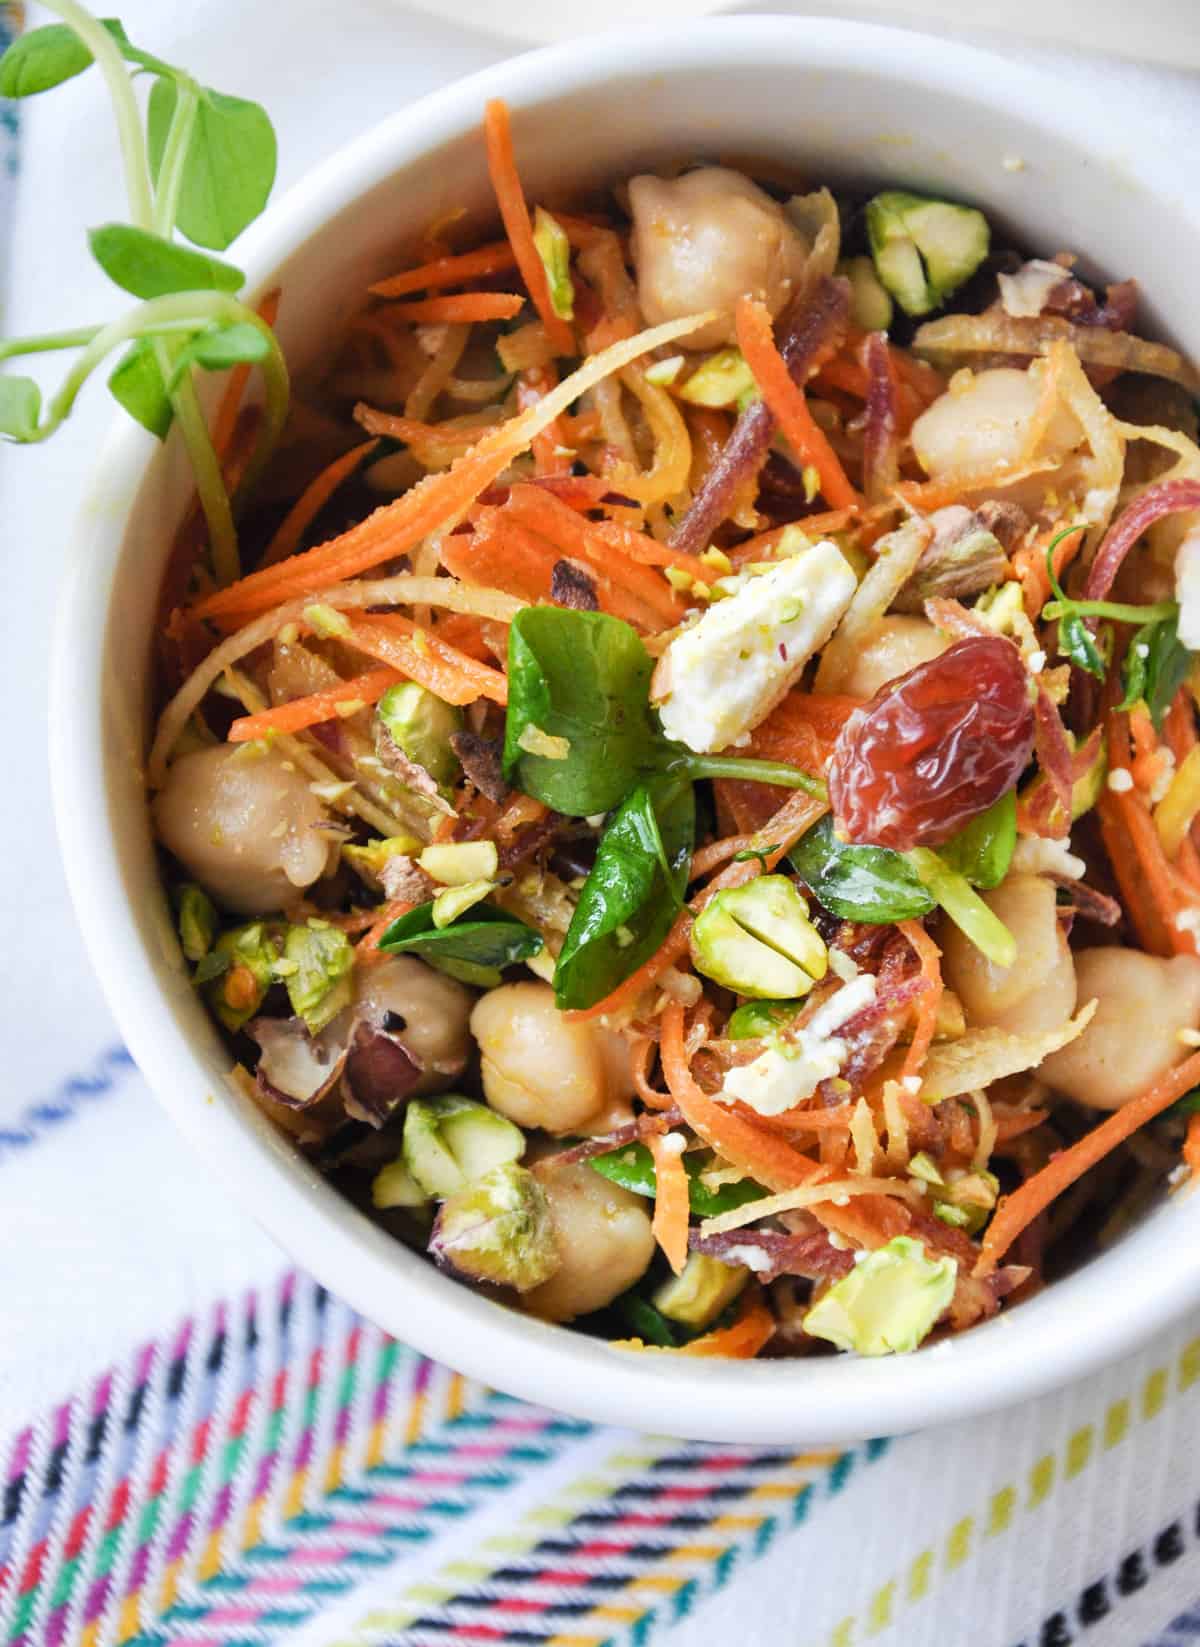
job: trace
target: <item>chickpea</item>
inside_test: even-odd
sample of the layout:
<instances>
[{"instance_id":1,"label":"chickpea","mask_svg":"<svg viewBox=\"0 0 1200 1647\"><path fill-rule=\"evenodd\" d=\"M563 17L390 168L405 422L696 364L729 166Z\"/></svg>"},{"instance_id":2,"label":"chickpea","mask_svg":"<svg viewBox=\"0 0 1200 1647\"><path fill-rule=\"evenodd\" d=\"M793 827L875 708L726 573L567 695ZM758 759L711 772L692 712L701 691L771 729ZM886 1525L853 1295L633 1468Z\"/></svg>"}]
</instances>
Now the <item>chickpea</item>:
<instances>
[{"instance_id":1,"label":"chickpea","mask_svg":"<svg viewBox=\"0 0 1200 1647\"><path fill-rule=\"evenodd\" d=\"M848 673L840 683L839 690L850 695L869 700L882 687L918 665L940 655L950 643L949 639L923 618L896 615L883 617L855 654Z\"/></svg>"},{"instance_id":2,"label":"chickpea","mask_svg":"<svg viewBox=\"0 0 1200 1647\"><path fill-rule=\"evenodd\" d=\"M1052 882L1035 875L1014 873L985 898L986 903L1011 932L1017 945L1017 958L1011 968L1000 967L988 959L958 928L945 923L942 930L943 972L946 984L960 997L969 1025L1035 1033L1058 1028L1069 1019L1077 1004L1076 965L1057 917L1055 888Z\"/></svg>"},{"instance_id":3,"label":"chickpea","mask_svg":"<svg viewBox=\"0 0 1200 1647\"><path fill-rule=\"evenodd\" d=\"M482 1078L485 1095L494 1108L524 1128L540 1128L558 1135L591 1128L587 1127L613 1099L630 1095L628 1065L623 1075L608 1032L592 1025L571 1023L555 1006L552 988L544 982L525 981L496 987L477 1001L469 1021L482 1055Z\"/></svg>"},{"instance_id":4,"label":"chickpea","mask_svg":"<svg viewBox=\"0 0 1200 1647\"><path fill-rule=\"evenodd\" d=\"M1053 1089L1089 1107L1115 1110L1155 1081L1193 1050L1179 1041L1179 1032L1200 1026L1200 958L1183 955L1165 959L1118 947L1101 947L1080 951L1075 960L1080 1003L1095 998L1099 1004L1089 1025L1073 1043L1048 1057L1037 1072Z\"/></svg>"},{"instance_id":5,"label":"chickpea","mask_svg":"<svg viewBox=\"0 0 1200 1647\"><path fill-rule=\"evenodd\" d=\"M744 293L760 298L775 318L795 290L811 248L779 205L740 172L711 166L669 181L647 174L631 179L629 193L633 223L632 246L640 305L649 325L712 309L721 316L685 339L688 349L706 349L735 342L734 307Z\"/></svg>"},{"instance_id":6,"label":"chickpea","mask_svg":"<svg viewBox=\"0 0 1200 1647\"><path fill-rule=\"evenodd\" d=\"M332 868L337 859L337 843L320 829L329 819L304 774L277 752L225 745L183 755L169 769L166 784L153 803L153 817L160 840L217 901L231 911L251 915L278 912Z\"/></svg>"},{"instance_id":7,"label":"chickpea","mask_svg":"<svg viewBox=\"0 0 1200 1647\"><path fill-rule=\"evenodd\" d=\"M553 1166L547 1163L533 1169L548 1198L562 1260L561 1266L548 1281L524 1295L521 1305L546 1321L567 1321L604 1307L636 1281L649 1266L655 1245L645 1201L607 1180L586 1164Z\"/></svg>"},{"instance_id":8,"label":"chickpea","mask_svg":"<svg viewBox=\"0 0 1200 1647\"><path fill-rule=\"evenodd\" d=\"M398 955L382 959L365 969L358 969L359 985L351 1012L360 1020L367 1018L393 1033L423 1069L409 1095L419 1096L444 1089L465 1069L472 1049L468 1026L472 996L464 986L412 956Z\"/></svg>"},{"instance_id":9,"label":"chickpea","mask_svg":"<svg viewBox=\"0 0 1200 1647\"><path fill-rule=\"evenodd\" d=\"M957 377L948 392L937 399L912 425L911 440L919 462L931 478L983 476L1003 467L1018 467L1041 392L1041 366L1037 362L1026 371L1004 366ZM1081 442L1083 435L1077 419L1067 408L1058 405L1037 445L1037 456L1060 462Z\"/></svg>"}]
</instances>

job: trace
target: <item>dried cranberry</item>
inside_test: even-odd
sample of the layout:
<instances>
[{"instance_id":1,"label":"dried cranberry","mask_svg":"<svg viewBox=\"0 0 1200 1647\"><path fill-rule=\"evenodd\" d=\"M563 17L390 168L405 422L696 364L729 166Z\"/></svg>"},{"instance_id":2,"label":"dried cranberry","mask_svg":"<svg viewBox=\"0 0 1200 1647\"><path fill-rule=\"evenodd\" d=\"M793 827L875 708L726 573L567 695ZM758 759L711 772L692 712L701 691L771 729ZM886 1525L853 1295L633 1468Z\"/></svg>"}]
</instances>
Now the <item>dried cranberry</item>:
<instances>
[{"instance_id":1,"label":"dried cranberry","mask_svg":"<svg viewBox=\"0 0 1200 1647\"><path fill-rule=\"evenodd\" d=\"M848 719L836 743L828 775L831 802L840 830L853 842L899 849L943 843L1012 787L1032 756L1034 719L1028 676L1015 646L1001 637L966 638L882 688L871 701Z\"/></svg>"}]
</instances>

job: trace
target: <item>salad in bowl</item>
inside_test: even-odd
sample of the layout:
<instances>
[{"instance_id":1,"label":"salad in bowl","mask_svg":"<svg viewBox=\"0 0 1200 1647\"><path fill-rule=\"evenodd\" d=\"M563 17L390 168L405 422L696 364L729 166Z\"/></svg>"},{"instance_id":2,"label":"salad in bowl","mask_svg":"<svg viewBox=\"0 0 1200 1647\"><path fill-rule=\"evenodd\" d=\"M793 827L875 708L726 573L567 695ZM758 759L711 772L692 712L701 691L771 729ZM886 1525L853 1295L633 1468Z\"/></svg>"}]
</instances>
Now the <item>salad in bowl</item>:
<instances>
[{"instance_id":1,"label":"salad in bowl","mask_svg":"<svg viewBox=\"0 0 1200 1647\"><path fill-rule=\"evenodd\" d=\"M495 221L447 210L387 276L372 279L291 397L245 398L251 367L273 365L273 303L203 323L247 332L211 424L211 447L237 522L231 550L204 498L178 534L162 587L146 796L183 955L244 1093L315 1170L397 1242L509 1308L633 1350L745 1359L883 1356L954 1338L1033 1297L1186 1182L1200 1158L1200 859L1193 836L1200 805L1192 644L1199 643L1200 467L1190 361L1142 332L1136 281L1085 281L1073 245L1023 245L969 200L701 153L540 201L521 185L521 119L498 97L481 106L474 164L491 180Z\"/></svg>"}]
</instances>

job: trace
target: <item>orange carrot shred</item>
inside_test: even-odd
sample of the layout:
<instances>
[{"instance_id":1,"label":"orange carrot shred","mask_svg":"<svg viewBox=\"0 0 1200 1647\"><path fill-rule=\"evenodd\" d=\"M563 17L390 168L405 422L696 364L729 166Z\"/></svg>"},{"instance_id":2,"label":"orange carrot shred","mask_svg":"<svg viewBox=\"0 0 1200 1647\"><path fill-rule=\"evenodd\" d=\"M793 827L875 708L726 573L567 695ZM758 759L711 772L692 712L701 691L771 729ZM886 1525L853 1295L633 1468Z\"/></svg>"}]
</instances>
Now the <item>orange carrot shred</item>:
<instances>
[{"instance_id":1,"label":"orange carrot shred","mask_svg":"<svg viewBox=\"0 0 1200 1647\"><path fill-rule=\"evenodd\" d=\"M368 289L375 296L390 298L405 296L411 293L459 284L509 270L516 266L516 257L508 240L489 244L466 253L444 256L376 283Z\"/></svg>"},{"instance_id":2,"label":"orange carrot shred","mask_svg":"<svg viewBox=\"0 0 1200 1647\"><path fill-rule=\"evenodd\" d=\"M943 988L940 964L940 951L919 921L909 919L898 923L899 928L915 951L920 962L923 979L927 986L918 1000L915 1031L903 1065L902 1078L918 1076L933 1040Z\"/></svg>"},{"instance_id":3,"label":"orange carrot shred","mask_svg":"<svg viewBox=\"0 0 1200 1647\"><path fill-rule=\"evenodd\" d=\"M377 702L391 686L403 678L394 668L380 668L342 682L337 685L278 705L270 709L239 718L232 723L228 733L228 741L235 743L251 741L273 732L291 734L335 718L341 705L354 704L368 705Z\"/></svg>"},{"instance_id":4,"label":"orange carrot shred","mask_svg":"<svg viewBox=\"0 0 1200 1647\"><path fill-rule=\"evenodd\" d=\"M447 294L397 303L388 310L389 318L397 318L417 323L436 323L465 324L507 320L517 316L526 299L520 294L478 292L457 294Z\"/></svg>"},{"instance_id":5,"label":"orange carrot shred","mask_svg":"<svg viewBox=\"0 0 1200 1647\"><path fill-rule=\"evenodd\" d=\"M401 615L391 613L352 618L348 640L360 650L386 664L435 693L447 703L464 706L483 696L503 706L507 701L507 678L503 673L473 659Z\"/></svg>"},{"instance_id":6,"label":"orange carrot shred","mask_svg":"<svg viewBox=\"0 0 1200 1647\"><path fill-rule=\"evenodd\" d=\"M651 1134L646 1141L654 1162L656 1177L656 1195L652 1226L654 1236L674 1272L680 1274L687 1260L690 1209L688 1176L684 1167L682 1152L677 1146L683 1141L678 1134Z\"/></svg>"},{"instance_id":7,"label":"orange carrot shred","mask_svg":"<svg viewBox=\"0 0 1200 1647\"><path fill-rule=\"evenodd\" d=\"M378 440L374 438L353 448L332 462L312 480L292 507L270 541L260 561L260 567L270 566L294 554L306 530L339 486L378 446Z\"/></svg>"},{"instance_id":8,"label":"orange carrot shred","mask_svg":"<svg viewBox=\"0 0 1200 1647\"><path fill-rule=\"evenodd\" d=\"M370 964L383 958L385 953L379 950L379 943L393 922L417 907L410 901L400 899L386 901L379 909L376 919L356 945L356 954L360 961Z\"/></svg>"},{"instance_id":9,"label":"orange carrot shred","mask_svg":"<svg viewBox=\"0 0 1200 1647\"><path fill-rule=\"evenodd\" d=\"M753 1359L775 1332L775 1318L762 1298L760 1288L748 1289L737 1317L731 1324L702 1335L674 1353L695 1356Z\"/></svg>"},{"instance_id":10,"label":"orange carrot shred","mask_svg":"<svg viewBox=\"0 0 1200 1647\"><path fill-rule=\"evenodd\" d=\"M975 1274L988 1275L1023 1230L1067 1188L1145 1124L1164 1111L1200 1081L1200 1053L1195 1053L1163 1076L1066 1149L1053 1156L1049 1163L1012 1193L1002 1198L985 1234Z\"/></svg>"},{"instance_id":11,"label":"orange carrot shred","mask_svg":"<svg viewBox=\"0 0 1200 1647\"><path fill-rule=\"evenodd\" d=\"M794 381L774 341L771 319L763 304L745 296L738 301L735 320L738 343L769 408L797 458L816 469L822 494L833 508L853 507L861 502L826 437L813 418L802 389Z\"/></svg>"},{"instance_id":12,"label":"orange carrot shred","mask_svg":"<svg viewBox=\"0 0 1200 1647\"><path fill-rule=\"evenodd\" d=\"M508 107L501 99L490 99L485 108L484 131L488 169L500 212L519 269L556 355L571 355L576 351L571 327L554 310L546 271L534 242L532 225L516 166Z\"/></svg>"}]
</instances>

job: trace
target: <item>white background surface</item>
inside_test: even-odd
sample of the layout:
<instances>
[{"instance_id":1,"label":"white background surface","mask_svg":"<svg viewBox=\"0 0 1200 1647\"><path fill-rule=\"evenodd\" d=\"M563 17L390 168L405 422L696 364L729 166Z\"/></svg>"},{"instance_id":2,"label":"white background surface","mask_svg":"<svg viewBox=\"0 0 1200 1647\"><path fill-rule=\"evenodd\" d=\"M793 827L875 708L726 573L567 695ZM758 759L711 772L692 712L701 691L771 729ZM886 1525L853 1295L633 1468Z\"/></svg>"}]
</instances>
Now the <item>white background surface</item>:
<instances>
[{"instance_id":1,"label":"white background surface","mask_svg":"<svg viewBox=\"0 0 1200 1647\"><path fill-rule=\"evenodd\" d=\"M69 1100L67 1120L37 1120L29 1111L118 1042L97 986L81 956L53 841L45 760L47 655L58 560L99 435L113 411L97 384L64 431L44 448L0 452L0 543L6 586L0 610L0 694L7 736L5 804L0 811L0 1040L6 1077L0 1085L0 1130L33 1134L27 1145L0 1142L0 1434L6 1433L142 1338L164 1330L188 1309L277 1273L286 1261L192 1161L137 1078L119 1072L108 1094ZM286 7L235 0L127 0L120 10L131 36L223 90L255 97L268 107L280 133L280 189L353 135L421 93L506 55L512 43L428 18L388 0L291 0ZM24 109L23 169L11 247L5 331L36 331L103 319L120 305L84 254L84 228L122 214L112 128L97 76L88 76ZM1101 123L1111 102L1131 102L1146 141L1175 159L1181 187L1193 187L1200 123L1200 83L1180 73L1030 47L1012 53L1084 86ZM1043 1563L1026 1596L1015 1572L1008 1578L1022 1605L1092 1573L1102 1548L1120 1549L1150 1498L1156 1515L1184 1491L1171 1483L1171 1462L1187 1435L1161 1432L1151 1454L1126 1452L1118 1502L1086 1503L1061 1529L1064 1564ZM908 1525L939 1466L968 1500L983 1458L1028 1452L1038 1444L1023 1414L930 1445L925 1471L879 1478L890 1516ZM1072 1412L1102 1408L1106 1383L1097 1381L1054 1402L1044 1422L1069 1422ZM735 1588L725 1606L731 1628L748 1603ZM1131 1635L1096 1633L1088 1642L1129 1642ZM1194 18L1194 0L1179 3Z\"/></svg>"}]
</instances>

